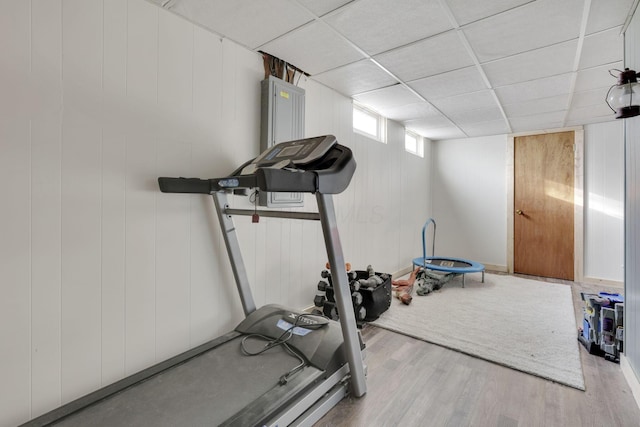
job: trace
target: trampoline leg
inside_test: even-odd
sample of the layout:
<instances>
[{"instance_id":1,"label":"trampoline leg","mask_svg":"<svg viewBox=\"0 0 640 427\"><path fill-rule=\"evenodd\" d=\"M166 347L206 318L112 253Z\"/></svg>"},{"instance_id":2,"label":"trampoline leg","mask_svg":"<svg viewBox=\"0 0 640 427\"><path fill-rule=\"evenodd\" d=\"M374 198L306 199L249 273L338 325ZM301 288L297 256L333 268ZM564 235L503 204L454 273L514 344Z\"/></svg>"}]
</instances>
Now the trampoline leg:
<instances>
[{"instance_id":1,"label":"trampoline leg","mask_svg":"<svg viewBox=\"0 0 640 427\"><path fill-rule=\"evenodd\" d=\"M465 275L463 272L462 277L462 288L466 287L465 286Z\"/></svg>"},{"instance_id":2,"label":"trampoline leg","mask_svg":"<svg viewBox=\"0 0 640 427\"><path fill-rule=\"evenodd\" d=\"M485 276L485 272L483 270L482 272L482 283L484 283Z\"/></svg>"}]
</instances>

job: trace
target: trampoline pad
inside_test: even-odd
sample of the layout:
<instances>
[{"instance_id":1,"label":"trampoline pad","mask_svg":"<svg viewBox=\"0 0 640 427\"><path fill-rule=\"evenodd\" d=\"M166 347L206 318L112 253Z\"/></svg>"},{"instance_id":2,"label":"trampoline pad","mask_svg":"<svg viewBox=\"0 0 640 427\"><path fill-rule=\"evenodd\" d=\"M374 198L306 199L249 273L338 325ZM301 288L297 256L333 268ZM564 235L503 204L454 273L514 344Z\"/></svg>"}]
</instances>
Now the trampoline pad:
<instances>
[{"instance_id":1,"label":"trampoline pad","mask_svg":"<svg viewBox=\"0 0 640 427\"><path fill-rule=\"evenodd\" d=\"M485 270L485 266L481 263L465 259L459 258L435 257L428 257L424 258L420 257L413 260L413 266L422 266L432 270L448 272L461 274L475 272L482 272Z\"/></svg>"},{"instance_id":2,"label":"trampoline pad","mask_svg":"<svg viewBox=\"0 0 640 427\"><path fill-rule=\"evenodd\" d=\"M460 268L468 268L472 266L472 264L467 262L457 260L438 258L434 259L430 259L426 261L428 264L442 266L440 267L452 268L452 267L457 269Z\"/></svg>"}]
</instances>

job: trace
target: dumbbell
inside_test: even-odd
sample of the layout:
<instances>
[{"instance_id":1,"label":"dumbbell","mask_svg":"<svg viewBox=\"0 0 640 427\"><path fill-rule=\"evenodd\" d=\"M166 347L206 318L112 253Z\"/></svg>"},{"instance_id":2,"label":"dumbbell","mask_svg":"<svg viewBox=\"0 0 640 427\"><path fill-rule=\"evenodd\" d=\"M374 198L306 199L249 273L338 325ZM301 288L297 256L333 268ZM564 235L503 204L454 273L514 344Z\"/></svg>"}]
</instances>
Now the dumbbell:
<instances>
[{"instance_id":1,"label":"dumbbell","mask_svg":"<svg viewBox=\"0 0 640 427\"><path fill-rule=\"evenodd\" d=\"M328 285L327 283L323 281L319 281L317 287L317 292L315 297L314 298L314 305L317 307L322 307L324 303L326 300L326 289Z\"/></svg>"},{"instance_id":2,"label":"dumbbell","mask_svg":"<svg viewBox=\"0 0 640 427\"><path fill-rule=\"evenodd\" d=\"M339 319L339 315L336 306L335 308L335 303L329 301L325 301L323 307L323 314L327 317L334 320L338 320Z\"/></svg>"},{"instance_id":3,"label":"dumbbell","mask_svg":"<svg viewBox=\"0 0 640 427\"><path fill-rule=\"evenodd\" d=\"M361 293L359 292L353 292L352 295L352 301L354 308L357 306L361 305L363 301L363 297Z\"/></svg>"},{"instance_id":4,"label":"dumbbell","mask_svg":"<svg viewBox=\"0 0 640 427\"><path fill-rule=\"evenodd\" d=\"M366 316L366 311L365 307L361 306L359 307L355 307L354 309L354 313L357 321L358 320L364 320Z\"/></svg>"}]
</instances>

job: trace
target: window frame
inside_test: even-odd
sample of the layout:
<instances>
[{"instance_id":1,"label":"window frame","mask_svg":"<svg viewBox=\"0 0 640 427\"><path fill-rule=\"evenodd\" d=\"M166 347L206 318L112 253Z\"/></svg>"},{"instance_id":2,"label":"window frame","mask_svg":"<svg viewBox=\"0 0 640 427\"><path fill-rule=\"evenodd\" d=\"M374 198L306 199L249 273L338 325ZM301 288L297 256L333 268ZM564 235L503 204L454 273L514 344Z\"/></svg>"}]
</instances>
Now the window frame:
<instances>
[{"instance_id":1,"label":"window frame","mask_svg":"<svg viewBox=\"0 0 640 427\"><path fill-rule=\"evenodd\" d=\"M352 128L355 133L359 134L382 143L387 143L386 126L386 118L378 113L354 101L352 107ZM363 114L375 120L376 122L376 134L371 133L361 129L356 128L355 117L356 112Z\"/></svg>"},{"instance_id":2,"label":"window frame","mask_svg":"<svg viewBox=\"0 0 640 427\"><path fill-rule=\"evenodd\" d=\"M404 147L406 152L419 157L424 158L424 137L416 133L409 130L405 129L405 142ZM415 151L408 149L407 144L407 137L414 138L416 143L416 149Z\"/></svg>"}]
</instances>

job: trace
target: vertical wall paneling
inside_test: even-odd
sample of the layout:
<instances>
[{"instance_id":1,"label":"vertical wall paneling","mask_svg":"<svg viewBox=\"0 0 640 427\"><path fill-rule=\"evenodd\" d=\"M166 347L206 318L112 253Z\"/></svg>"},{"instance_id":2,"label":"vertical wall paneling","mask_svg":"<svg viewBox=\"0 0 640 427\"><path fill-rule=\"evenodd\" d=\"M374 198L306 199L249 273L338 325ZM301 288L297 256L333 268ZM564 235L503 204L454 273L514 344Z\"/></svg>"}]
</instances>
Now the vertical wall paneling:
<instances>
[{"instance_id":1,"label":"vertical wall paneling","mask_svg":"<svg viewBox=\"0 0 640 427\"><path fill-rule=\"evenodd\" d=\"M640 123L638 118L625 119L625 174L626 178L625 201L625 356L636 377L636 386L640 381L640 254L639 250L640 234L640 176L637 171L640 164L640 148L638 144L640 140ZM640 57L637 50L640 45L640 16L636 11L625 34L625 66L636 70L640 69Z\"/></svg>"},{"instance_id":2,"label":"vertical wall paneling","mask_svg":"<svg viewBox=\"0 0 640 427\"><path fill-rule=\"evenodd\" d=\"M400 269L411 267L411 260L416 257L421 256L422 251L421 240L421 233L422 227L426 220L433 215L431 200L432 189L431 182L432 169L431 164L431 144L425 140L424 159L406 152L402 153L402 162L405 166L398 175L400 187L404 189L411 189L411 191L401 191L399 196L400 200L398 206L400 213L400 220L401 226L399 236L399 257L398 264ZM404 144L404 134L401 142ZM423 173L418 172L425 168Z\"/></svg>"},{"instance_id":3,"label":"vertical wall paneling","mask_svg":"<svg viewBox=\"0 0 640 427\"><path fill-rule=\"evenodd\" d=\"M153 178L156 174L155 162L156 150L155 143L149 136L137 135L128 135L126 151L126 185L125 272L126 287L125 296L125 329L126 333L125 348L126 373L130 374L143 368L155 361L156 305L156 248L155 241L156 223L155 204L157 183Z\"/></svg>"},{"instance_id":4,"label":"vertical wall paneling","mask_svg":"<svg viewBox=\"0 0 640 427\"><path fill-rule=\"evenodd\" d=\"M65 102L64 114L62 122L61 233L61 308L61 373L62 401L67 402L100 386L101 382L101 302L101 220L101 130L102 102L102 0L80 1L63 1L62 22L63 95Z\"/></svg>"},{"instance_id":5,"label":"vertical wall paneling","mask_svg":"<svg viewBox=\"0 0 640 427\"><path fill-rule=\"evenodd\" d=\"M193 62L192 66L193 76L192 87L193 85L192 101L193 117L194 121L192 131L197 138L194 142L213 145L223 141L223 129L222 112L223 108L222 95L223 90L222 63L222 49L223 43L221 39L199 27L193 27ZM223 165L225 150L220 150L220 155L213 159ZM204 173L214 171L216 164L211 164L212 170L205 169Z\"/></svg>"},{"instance_id":6,"label":"vertical wall paneling","mask_svg":"<svg viewBox=\"0 0 640 427\"><path fill-rule=\"evenodd\" d=\"M131 374L155 362L156 336L156 291L155 286L156 270L156 197L157 191L156 150L157 136L156 131L158 111L157 100L158 78L158 8L147 2L130 0L128 4L127 32L128 36L127 59L127 102L128 106L126 150L126 194L125 198L126 214L125 269L126 293L125 328L126 332L125 347L126 374Z\"/></svg>"},{"instance_id":7,"label":"vertical wall paneling","mask_svg":"<svg viewBox=\"0 0 640 427\"><path fill-rule=\"evenodd\" d=\"M176 15L161 8L158 19L158 95L159 116L158 125L162 126L159 134L169 140L185 143L184 136L190 134L191 116L193 109L193 79L194 47L194 26Z\"/></svg>"},{"instance_id":8,"label":"vertical wall paneling","mask_svg":"<svg viewBox=\"0 0 640 427\"><path fill-rule=\"evenodd\" d=\"M190 199L189 195L157 194L156 247L156 321L156 356L158 360L163 360L189 348L189 335L184 332L189 330L191 293L189 260L190 256ZM170 176L180 176L188 171L191 157L190 146L186 144L159 144L158 149L158 169Z\"/></svg>"},{"instance_id":9,"label":"vertical wall paneling","mask_svg":"<svg viewBox=\"0 0 640 427\"><path fill-rule=\"evenodd\" d=\"M61 139L62 95L61 75L62 71L61 54L61 1L40 1L31 1L32 40L31 47L31 86L33 91L38 93L39 101L32 104L31 115L31 258L31 408L33 417L61 405L61 374L60 370L61 362L60 331L61 321L61 253Z\"/></svg>"},{"instance_id":10,"label":"vertical wall paneling","mask_svg":"<svg viewBox=\"0 0 640 427\"><path fill-rule=\"evenodd\" d=\"M622 282L624 274L624 179L623 122L617 121L585 126L585 176L584 201L584 235L585 277L590 278Z\"/></svg>"},{"instance_id":11,"label":"vertical wall paneling","mask_svg":"<svg viewBox=\"0 0 640 427\"><path fill-rule=\"evenodd\" d=\"M189 335L183 332L189 329L190 281L189 261L190 237L189 225L190 215L189 209L190 201L188 195L157 194L156 199L156 322L156 359L163 360L187 349L189 345ZM157 170L166 176L183 176L190 173L191 151L190 144L182 139L187 131L182 126L190 123L189 117L192 111L193 100L193 60L194 28L190 23L164 10L160 10L158 30L158 104L162 127L158 135L157 152Z\"/></svg>"},{"instance_id":12,"label":"vertical wall paneling","mask_svg":"<svg viewBox=\"0 0 640 427\"><path fill-rule=\"evenodd\" d=\"M261 221L266 231L266 241L265 250L269 255L269 259L265 269L265 303L274 303L281 301L283 266L282 253L280 249L283 223L282 220L275 218L263 218Z\"/></svg>"},{"instance_id":13,"label":"vertical wall paneling","mask_svg":"<svg viewBox=\"0 0 640 427\"><path fill-rule=\"evenodd\" d=\"M28 112L28 79L30 68L30 4L26 2L11 2L3 6L3 11L0 15L0 39L2 43L2 52L0 56L0 91L4 96L0 109L0 186L2 197L2 208L0 212L0 286L2 293L0 300L0 335L2 359L0 366L0 415L0 422L7 424L16 424L30 415L30 371L31 309L30 305L31 255L30 229L31 199L30 130Z\"/></svg>"},{"instance_id":14,"label":"vertical wall paneling","mask_svg":"<svg viewBox=\"0 0 640 427\"><path fill-rule=\"evenodd\" d=\"M400 234L399 229L400 221L399 208L400 204L398 186L400 179L396 169L384 166L387 165L401 165L401 155L405 152L404 145L404 139L405 131L404 127L394 122L389 121L388 130L390 138L388 154L381 157L379 163L382 167L376 169L379 175L378 182L379 187L374 190L375 206L371 214L371 220L374 224L378 224L382 230L381 238L386 243L379 248L379 257L386 260L379 266L374 266L377 271L394 272L402 261L398 250ZM420 196L425 198L425 193Z\"/></svg>"},{"instance_id":15,"label":"vertical wall paneling","mask_svg":"<svg viewBox=\"0 0 640 427\"><path fill-rule=\"evenodd\" d=\"M125 238L125 223L126 207L125 202L126 180L126 130L122 125L126 121L127 71L127 0L112 0L104 2L103 85L103 117L101 165L102 183L101 242L102 246L101 297L102 329L101 334L102 346L102 384L109 384L125 376L125 263L126 257Z\"/></svg>"},{"instance_id":16,"label":"vertical wall paneling","mask_svg":"<svg viewBox=\"0 0 640 427\"><path fill-rule=\"evenodd\" d=\"M233 322L231 308L227 299L223 298L221 289L228 287L233 287L233 282L225 282L222 272L228 269L228 261L225 255L221 250L223 246L220 229L216 215L212 197L204 195L187 196L190 202L190 244L191 312L190 325L191 347L200 344L231 329ZM212 171L211 159L215 159L217 149L212 145L193 145L191 168L194 176L215 176Z\"/></svg>"},{"instance_id":17,"label":"vertical wall paneling","mask_svg":"<svg viewBox=\"0 0 640 427\"><path fill-rule=\"evenodd\" d=\"M60 167L61 163L60 118L58 114L51 114L38 120L32 121L32 221L31 225L32 265L32 313L32 351L32 410L35 415L54 408L61 403L60 389L61 381L60 373L61 359L60 337L61 333L61 253L61 192Z\"/></svg>"},{"instance_id":18,"label":"vertical wall paneling","mask_svg":"<svg viewBox=\"0 0 640 427\"><path fill-rule=\"evenodd\" d=\"M459 140L451 140L434 143L434 171L433 198L435 218L437 225L436 253L445 256L454 256L471 259L497 266L506 266L506 181L505 176L506 154L506 135Z\"/></svg>"},{"instance_id":19,"label":"vertical wall paneling","mask_svg":"<svg viewBox=\"0 0 640 427\"><path fill-rule=\"evenodd\" d=\"M219 227L211 197L195 195L190 197L191 223L191 336L192 346L200 343L219 335L232 326L231 309L226 300L220 298L222 288L234 284L223 280L223 272L227 270L228 262L224 254L218 250L223 247ZM223 83L223 41L216 36L196 27L194 31L193 88L194 143L192 150L191 170L192 176L211 177L226 173L230 162L227 148L220 149L227 141L222 114L224 106L222 101Z\"/></svg>"}]
</instances>

